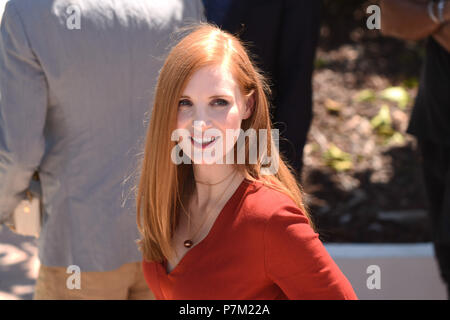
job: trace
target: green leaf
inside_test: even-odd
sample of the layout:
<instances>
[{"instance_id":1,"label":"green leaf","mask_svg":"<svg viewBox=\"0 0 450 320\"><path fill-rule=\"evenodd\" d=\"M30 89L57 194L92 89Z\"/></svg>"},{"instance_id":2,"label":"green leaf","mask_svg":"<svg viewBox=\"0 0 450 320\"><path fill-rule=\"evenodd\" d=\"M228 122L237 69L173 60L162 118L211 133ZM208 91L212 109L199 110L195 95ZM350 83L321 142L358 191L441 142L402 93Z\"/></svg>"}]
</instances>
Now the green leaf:
<instances>
[{"instance_id":1,"label":"green leaf","mask_svg":"<svg viewBox=\"0 0 450 320\"><path fill-rule=\"evenodd\" d=\"M353 167L353 163L350 161L337 161L332 163L332 168L338 172L346 171L351 169Z\"/></svg>"},{"instance_id":2,"label":"green leaf","mask_svg":"<svg viewBox=\"0 0 450 320\"><path fill-rule=\"evenodd\" d=\"M395 131L394 134L387 139L385 143L388 145L400 145L404 144L405 140L404 135L397 131Z\"/></svg>"},{"instance_id":3,"label":"green leaf","mask_svg":"<svg viewBox=\"0 0 450 320\"><path fill-rule=\"evenodd\" d=\"M392 128L392 122L390 114L390 110L388 105L384 104L380 109L379 113L374 117L372 118L370 122L373 129L379 136L384 137L385 141L389 138L394 135L396 131Z\"/></svg>"},{"instance_id":4,"label":"green leaf","mask_svg":"<svg viewBox=\"0 0 450 320\"><path fill-rule=\"evenodd\" d=\"M389 106L385 104L383 105L382 105L379 112L376 116L372 118L370 122L373 129L378 130L384 130L386 129L382 127L388 126L389 128L391 125L391 120Z\"/></svg>"},{"instance_id":5,"label":"green leaf","mask_svg":"<svg viewBox=\"0 0 450 320\"><path fill-rule=\"evenodd\" d=\"M402 87L396 86L398 87L391 87L384 90L380 93L380 97L383 99L397 103L398 107L402 109L405 109L409 102L410 98L408 92Z\"/></svg>"},{"instance_id":6,"label":"green leaf","mask_svg":"<svg viewBox=\"0 0 450 320\"><path fill-rule=\"evenodd\" d=\"M412 77L405 79L403 82L403 84L406 88L413 89L418 87L419 82L417 78L418 77Z\"/></svg>"},{"instance_id":7,"label":"green leaf","mask_svg":"<svg viewBox=\"0 0 450 320\"><path fill-rule=\"evenodd\" d=\"M328 61L322 58L316 58L314 62L314 65L316 69L320 69L324 68L328 65Z\"/></svg>"},{"instance_id":8,"label":"green leaf","mask_svg":"<svg viewBox=\"0 0 450 320\"><path fill-rule=\"evenodd\" d=\"M348 170L353 167L353 161L352 163L351 155L343 151L333 144L331 144L327 150L322 155L326 165L330 167L339 172Z\"/></svg>"},{"instance_id":9,"label":"green leaf","mask_svg":"<svg viewBox=\"0 0 450 320\"><path fill-rule=\"evenodd\" d=\"M364 102L371 102L375 100L376 98L375 92L373 90L369 89L365 89L359 92L358 92L354 99L354 101L359 103Z\"/></svg>"}]
</instances>

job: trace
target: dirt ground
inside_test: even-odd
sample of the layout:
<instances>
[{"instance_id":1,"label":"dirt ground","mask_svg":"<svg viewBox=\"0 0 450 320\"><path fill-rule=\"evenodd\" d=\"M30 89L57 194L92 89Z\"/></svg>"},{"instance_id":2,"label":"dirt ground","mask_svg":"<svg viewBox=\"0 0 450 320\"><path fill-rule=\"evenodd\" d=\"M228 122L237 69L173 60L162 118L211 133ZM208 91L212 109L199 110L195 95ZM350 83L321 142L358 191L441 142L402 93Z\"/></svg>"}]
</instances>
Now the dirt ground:
<instances>
[{"instance_id":1,"label":"dirt ground","mask_svg":"<svg viewBox=\"0 0 450 320\"><path fill-rule=\"evenodd\" d=\"M330 1L325 1L320 39L315 62L316 68L313 78L314 98L314 117L305 149L303 184L311 214L323 241L332 242L422 242L431 240L418 154L415 138L405 133L417 90L421 63L425 53L424 42L407 42L385 37L377 30L367 30L366 23L365 4L355 6L355 10L345 10ZM390 117L390 137L396 131L395 138L389 140L375 126L373 120L384 106ZM393 86L404 88L409 98L404 105L381 98L383 90ZM325 156L333 146L346 153L333 157L337 162L332 162Z\"/></svg>"}]
</instances>

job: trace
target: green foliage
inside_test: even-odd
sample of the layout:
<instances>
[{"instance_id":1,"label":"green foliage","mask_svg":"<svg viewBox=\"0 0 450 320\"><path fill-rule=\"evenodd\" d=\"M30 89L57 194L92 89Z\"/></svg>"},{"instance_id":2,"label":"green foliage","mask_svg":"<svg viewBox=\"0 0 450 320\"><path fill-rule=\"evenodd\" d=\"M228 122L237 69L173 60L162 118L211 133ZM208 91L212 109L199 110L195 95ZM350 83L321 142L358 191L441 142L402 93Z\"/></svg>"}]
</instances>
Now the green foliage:
<instances>
[{"instance_id":1,"label":"green foliage","mask_svg":"<svg viewBox=\"0 0 450 320\"><path fill-rule=\"evenodd\" d=\"M385 144L388 145L399 145L404 144L405 140L404 135L397 131L395 131L394 134L387 139L385 140Z\"/></svg>"},{"instance_id":2,"label":"green foliage","mask_svg":"<svg viewBox=\"0 0 450 320\"><path fill-rule=\"evenodd\" d=\"M328 64L329 62L326 60L322 58L316 58L314 62L314 65L315 69L320 69L325 68Z\"/></svg>"},{"instance_id":3,"label":"green foliage","mask_svg":"<svg viewBox=\"0 0 450 320\"><path fill-rule=\"evenodd\" d=\"M359 92L358 92L354 98L354 101L358 103L365 102L371 102L375 101L376 97L376 95L374 91L370 89L365 89Z\"/></svg>"},{"instance_id":4,"label":"green foliage","mask_svg":"<svg viewBox=\"0 0 450 320\"><path fill-rule=\"evenodd\" d=\"M378 134L384 136L390 136L393 134L393 130L391 126L391 120L389 106L387 105L383 105L380 109L379 113L374 117L372 118L370 122L372 127L377 133Z\"/></svg>"},{"instance_id":5,"label":"green foliage","mask_svg":"<svg viewBox=\"0 0 450 320\"><path fill-rule=\"evenodd\" d=\"M408 93L403 87L397 86L395 87L391 87L384 90L380 93L380 97L383 99L397 103L398 107L402 109L406 108L410 100L409 94Z\"/></svg>"},{"instance_id":6,"label":"green foliage","mask_svg":"<svg viewBox=\"0 0 450 320\"><path fill-rule=\"evenodd\" d=\"M404 86L409 89L413 89L418 87L419 82L417 78L418 77L409 77L403 81L403 86Z\"/></svg>"},{"instance_id":7,"label":"green foliage","mask_svg":"<svg viewBox=\"0 0 450 320\"><path fill-rule=\"evenodd\" d=\"M373 129L378 135L382 138L383 144L387 145L396 144L404 144L404 136L399 132L393 129L389 106L384 104L380 109L379 113L371 119L371 125Z\"/></svg>"},{"instance_id":8,"label":"green foliage","mask_svg":"<svg viewBox=\"0 0 450 320\"><path fill-rule=\"evenodd\" d=\"M350 154L343 151L333 144L330 144L329 148L324 152L322 156L324 160L326 165L332 168L338 172L345 171L351 169L353 165L352 159Z\"/></svg>"}]
</instances>

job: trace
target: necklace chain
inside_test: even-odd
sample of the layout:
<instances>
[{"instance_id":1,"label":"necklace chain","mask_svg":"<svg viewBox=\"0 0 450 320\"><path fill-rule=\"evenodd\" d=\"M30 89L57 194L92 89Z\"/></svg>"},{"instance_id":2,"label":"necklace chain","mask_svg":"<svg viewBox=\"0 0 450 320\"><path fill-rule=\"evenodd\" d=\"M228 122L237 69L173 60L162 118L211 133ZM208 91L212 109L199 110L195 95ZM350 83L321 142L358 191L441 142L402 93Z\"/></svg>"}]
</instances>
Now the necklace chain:
<instances>
[{"instance_id":1,"label":"necklace chain","mask_svg":"<svg viewBox=\"0 0 450 320\"><path fill-rule=\"evenodd\" d=\"M187 238L184 242L185 247L190 248L193 244L193 240L194 238L201 229L209 216L209 213L204 220L202 222L200 226L197 230L194 235L190 236L188 240ZM189 209L188 208L189 213L188 218L188 234L190 234L191 216ZM226 192L223 192L220 198L216 202L216 203L220 203L220 199L221 201L223 197L225 193ZM232 179L231 178L230 182L225 189L225 190L232 184L230 183L234 180ZM236 175L237 171L236 169L234 172L233 178ZM230 177L231 174L221 181L222 183L226 178Z\"/></svg>"},{"instance_id":2,"label":"necklace chain","mask_svg":"<svg viewBox=\"0 0 450 320\"><path fill-rule=\"evenodd\" d=\"M233 172L231 173L223 179L220 181L216 183L208 183L195 180L195 182L201 184L208 185L213 186L211 185L216 185L226 180Z\"/></svg>"}]
</instances>

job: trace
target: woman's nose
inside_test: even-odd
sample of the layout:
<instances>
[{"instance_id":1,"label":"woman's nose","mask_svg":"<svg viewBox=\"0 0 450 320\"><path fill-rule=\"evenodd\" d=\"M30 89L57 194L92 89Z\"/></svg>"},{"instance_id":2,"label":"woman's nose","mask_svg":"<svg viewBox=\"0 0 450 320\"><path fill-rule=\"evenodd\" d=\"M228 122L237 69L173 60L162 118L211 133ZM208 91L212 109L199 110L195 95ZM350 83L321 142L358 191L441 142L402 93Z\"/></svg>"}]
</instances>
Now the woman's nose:
<instances>
[{"instance_id":1,"label":"woman's nose","mask_svg":"<svg viewBox=\"0 0 450 320\"><path fill-rule=\"evenodd\" d=\"M199 119L195 120L194 119L192 126L195 129L193 130L198 130L202 131L210 126L209 121L201 120L197 120Z\"/></svg>"}]
</instances>

